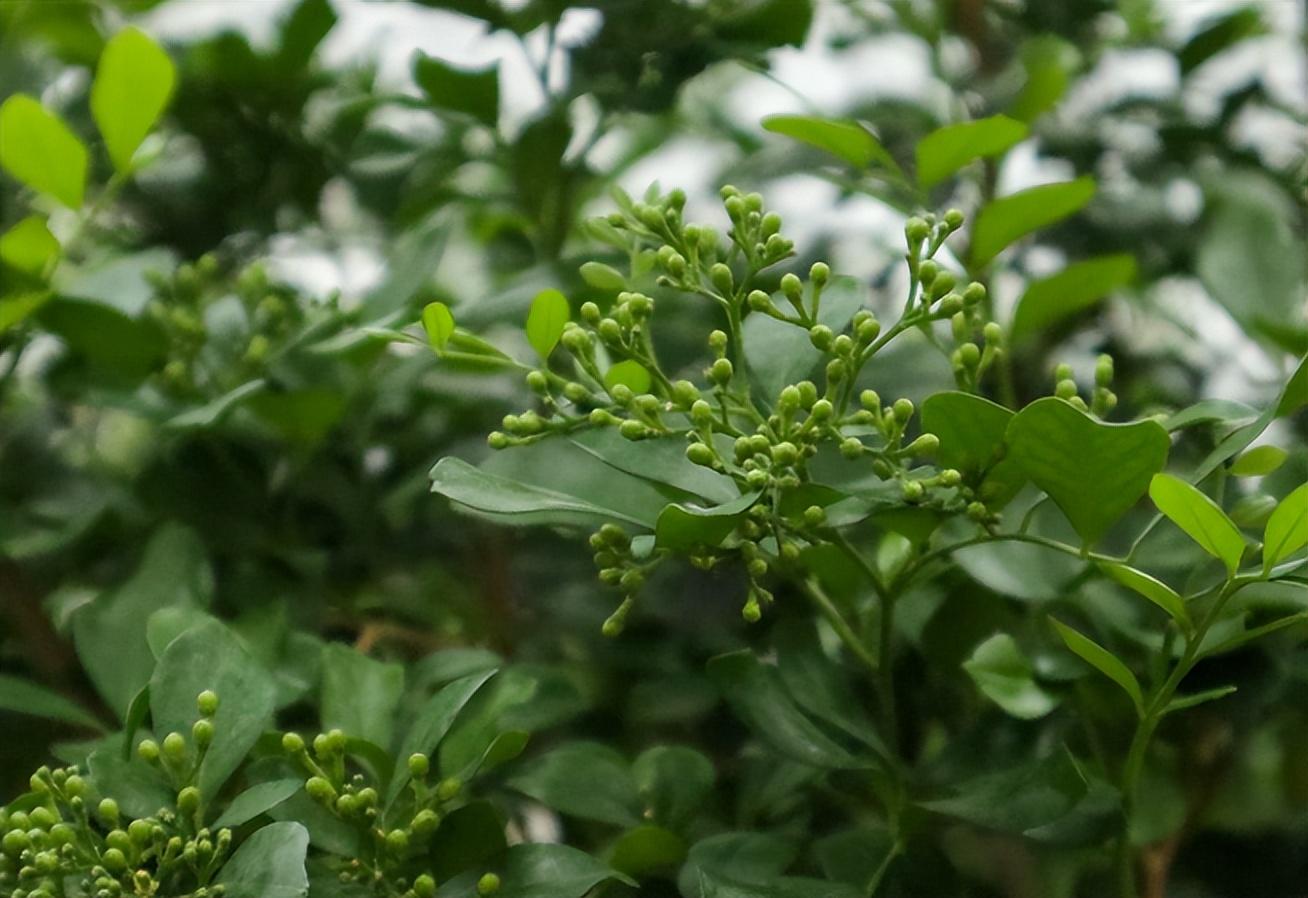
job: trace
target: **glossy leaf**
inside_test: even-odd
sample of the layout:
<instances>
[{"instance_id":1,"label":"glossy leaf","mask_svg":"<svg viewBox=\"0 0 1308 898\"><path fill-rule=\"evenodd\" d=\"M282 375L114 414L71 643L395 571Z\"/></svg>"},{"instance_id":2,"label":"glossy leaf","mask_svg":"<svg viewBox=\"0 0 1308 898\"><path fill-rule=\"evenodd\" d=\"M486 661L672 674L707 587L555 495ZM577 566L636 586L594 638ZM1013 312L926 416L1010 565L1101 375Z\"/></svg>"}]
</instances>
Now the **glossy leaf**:
<instances>
[{"instance_id":1,"label":"glossy leaf","mask_svg":"<svg viewBox=\"0 0 1308 898\"><path fill-rule=\"evenodd\" d=\"M666 486L706 501L720 504L734 500L740 494L736 484L730 477L689 461L686 457L684 444L674 440L658 439L633 442L621 436L615 427L584 429L570 438L572 443L603 463L625 473Z\"/></svg>"},{"instance_id":2,"label":"glossy leaf","mask_svg":"<svg viewBox=\"0 0 1308 898\"><path fill-rule=\"evenodd\" d=\"M172 95L176 77L174 65L165 52L146 34L134 27L126 27L108 41L101 56L91 90L90 107L115 169L120 173L131 172L134 154L164 112Z\"/></svg>"},{"instance_id":3,"label":"glossy leaf","mask_svg":"<svg viewBox=\"0 0 1308 898\"><path fill-rule=\"evenodd\" d=\"M526 324L526 330L528 341L543 360L547 359L559 340L571 314L567 298L557 290L547 289L537 294L531 304Z\"/></svg>"},{"instance_id":4,"label":"glossy leaf","mask_svg":"<svg viewBox=\"0 0 1308 898\"><path fill-rule=\"evenodd\" d=\"M218 818L212 823L211 828L217 830L226 827L237 827L274 808L304 789L305 781L303 777L294 777L285 779L274 780L254 785L237 795Z\"/></svg>"},{"instance_id":5,"label":"glossy leaf","mask_svg":"<svg viewBox=\"0 0 1308 898\"><path fill-rule=\"evenodd\" d=\"M1184 600L1178 593L1166 584L1144 572L1125 564L1106 563L1099 565L1101 569L1113 579L1152 602L1168 614L1187 632L1192 628L1192 622Z\"/></svg>"},{"instance_id":6,"label":"glossy leaf","mask_svg":"<svg viewBox=\"0 0 1308 898\"><path fill-rule=\"evenodd\" d=\"M764 118L762 125L764 129L813 146L839 158L856 168L866 168L874 163L897 173L898 168L893 159L873 134L857 122L798 115L775 115Z\"/></svg>"},{"instance_id":7,"label":"glossy leaf","mask_svg":"<svg viewBox=\"0 0 1308 898\"><path fill-rule=\"evenodd\" d=\"M1270 445L1263 445L1246 451L1231 462L1229 470L1232 475L1241 477L1258 476L1264 476L1275 471L1285 462L1289 455L1288 451L1278 446Z\"/></svg>"},{"instance_id":8,"label":"glossy leaf","mask_svg":"<svg viewBox=\"0 0 1308 898\"><path fill-rule=\"evenodd\" d=\"M275 685L270 675L249 655L227 626L216 620L198 625L174 639L161 657L150 681L151 710L155 729L160 738L173 731L188 735L198 715L196 701L198 694L209 689L218 694L220 702L214 721L214 738L200 768L197 784L206 799L212 799L241 763L262 734L272 725L275 705Z\"/></svg>"},{"instance_id":9,"label":"glossy leaf","mask_svg":"<svg viewBox=\"0 0 1308 898\"><path fill-rule=\"evenodd\" d=\"M619 753L609 747L591 742L574 742L558 746L539 758L509 780L509 786L565 815L627 827L639 824L642 807L629 765Z\"/></svg>"},{"instance_id":10,"label":"glossy leaf","mask_svg":"<svg viewBox=\"0 0 1308 898\"><path fill-rule=\"evenodd\" d=\"M430 754L437 749L441 741L450 730L459 714L480 689L494 676L495 671L491 670L470 674L447 685L429 699L419 712L402 741L396 757L406 759L417 753ZM392 780L386 794L386 805L391 804L411 779L406 766L401 766Z\"/></svg>"},{"instance_id":11,"label":"glossy leaf","mask_svg":"<svg viewBox=\"0 0 1308 898\"><path fill-rule=\"evenodd\" d=\"M762 664L749 650L714 657L708 664L709 675L733 710L757 736L785 756L814 766L835 769L863 769L877 766L874 761L857 757L834 741L803 713L782 687L776 669Z\"/></svg>"},{"instance_id":12,"label":"glossy leaf","mask_svg":"<svg viewBox=\"0 0 1308 898\"><path fill-rule=\"evenodd\" d=\"M294 822L278 822L262 827L243 842L219 872L215 882L223 887L223 894L229 898L306 898L309 886L305 863L310 837L304 826Z\"/></svg>"},{"instance_id":13,"label":"glossy leaf","mask_svg":"<svg viewBox=\"0 0 1308 898\"><path fill-rule=\"evenodd\" d=\"M1236 526L1216 503L1192 485L1172 475L1163 473L1155 476L1151 481L1149 491L1151 498L1160 511L1210 554L1222 561L1232 575L1238 569L1245 547L1244 537Z\"/></svg>"},{"instance_id":14,"label":"glossy leaf","mask_svg":"<svg viewBox=\"0 0 1308 898\"><path fill-rule=\"evenodd\" d=\"M1015 413L981 396L955 391L943 391L929 395L922 405L921 418L923 431L936 435L941 440L937 458L942 466L956 469L965 474L984 474L979 485L981 494L992 507L1002 506L1020 489L1026 478L1019 466L1004 457L1006 431Z\"/></svg>"},{"instance_id":15,"label":"glossy leaf","mask_svg":"<svg viewBox=\"0 0 1308 898\"><path fill-rule=\"evenodd\" d=\"M1165 429L1152 419L1126 424L1100 423L1059 398L1049 397L1032 403L1015 416L1007 431L1010 457L1038 487L1052 498L1088 545L1096 541L1139 500L1148 488L1152 476L1163 468L1171 445Z\"/></svg>"},{"instance_id":16,"label":"glossy leaf","mask_svg":"<svg viewBox=\"0 0 1308 898\"><path fill-rule=\"evenodd\" d=\"M33 97L15 93L0 106L0 164L17 179L36 191L50 196L72 209L80 208L84 200L89 155L82 142L59 117L45 109Z\"/></svg>"},{"instance_id":17,"label":"glossy leaf","mask_svg":"<svg viewBox=\"0 0 1308 898\"><path fill-rule=\"evenodd\" d=\"M1131 283L1136 278L1137 266L1134 256L1124 253L1095 258L1071 264L1058 273L1030 284L1018 302L1010 331L1012 341L1021 341L1038 335L1072 315L1089 308L1111 293Z\"/></svg>"},{"instance_id":18,"label":"glossy leaf","mask_svg":"<svg viewBox=\"0 0 1308 898\"><path fill-rule=\"evenodd\" d=\"M455 328L455 322L452 314L447 305L441 302L434 302L426 305L423 310L422 317L422 322L431 346L439 352L445 348Z\"/></svg>"},{"instance_id":19,"label":"glossy leaf","mask_svg":"<svg viewBox=\"0 0 1308 898\"><path fill-rule=\"evenodd\" d=\"M735 500L719 505L706 508L686 505L668 505L659 515L655 530L656 546L684 553L698 547L716 547L733 531L748 511L758 500L760 494L755 491L738 496Z\"/></svg>"},{"instance_id":20,"label":"glossy leaf","mask_svg":"<svg viewBox=\"0 0 1308 898\"><path fill-rule=\"evenodd\" d=\"M1025 138L1028 130L1025 124L1002 115L997 115L975 121L946 125L925 136L916 146L917 178L920 186L926 190L943 181L974 160L1000 155Z\"/></svg>"},{"instance_id":21,"label":"glossy leaf","mask_svg":"<svg viewBox=\"0 0 1308 898\"><path fill-rule=\"evenodd\" d=\"M398 664L377 661L349 647L336 643L330 643L323 647L320 717L324 731L338 728L348 736L354 736L382 746L389 746L392 740L393 718L404 689L404 668Z\"/></svg>"},{"instance_id":22,"label":"glossy leaf","mask_svg":"<svg viewBox=\"0 0 1308 898\"><path fill-rule=\"evenodd\" d=\"M1308 544L1308 484L1303 484L1280 501L1265 525L1263 554L1265 571L1269 571L1275 565L1289 557Z\"/></svg>"},{"instance_id":23,"label":"glossy leaf","mask_svg":"<svg viewBox=\"0 0 1308 898\"><path fill-rule=\"evenodd\" d=\"M21 678L0 673L0 711L42 718L100 731L103 727L101 723L89 712L63 695Z\"/></svg>"},{"instance_id":24,"label":"glossy leaf","mask_svg":"<svg viewBox=\"0 0 1308 898\"><path fill-rule=\"evenodd\" d=\"M492 128L496 126L499 115L499 65L476 69L459 68L420 52L415 56L413 70L414 80L432 105L439 109L465 114Z\"/></svg>"},{"instance_id":25,"label":"glossy leaf","mask_svg":"<svg viewBox=\"0 0 1308 898\"><path fill-rule=\"evenodd\" d=\"M1012 637L999 632L979 644L963 666L980 691L1012 716L1025 719L1034 719L1045 716L1058 706L1059 700L1035 682L1033 668Z\"/></svg>"},{"instance_id":26,"label":"glossy leaf","mask_svg":"<svg viewBox=\"0 0 1308 898\"><path fill-rule=\"evenodd\" d=\"M0 262L32 278L45 279L61 251L60 244L49 230L44 219L38 216L29 216L16 224L0 237Z\"/></svg>"},{"instance_id":27,"label":"glossy leaf","mask_svg":"<svg viewBox=\"0 0 1308 898\"><path fill-rule=\"evenodd\" d=\"M1096 184L1092 177L1086 176L1073 181L1033 187L993 201L984 207L977 216L973 227L970 254L972 264L979 267L988 263L1004 249L1022 237L1036 230L1064 219L1083 208L1096 193Z\"/></svg>"},{"instance_id":28,"label":"glossy leaf","mask_svg":"<svg viewBox=\"0 0 1308 898\"><path fill-rule=\"evenodd\" d=\"M1056 620L1052 620L1053 625L1067 647L1076 655L1120 686L1130 697L1138 713L1143 713L1143 695L1138 680L1122 661L1102 647L1079 632Z\"/></svg>"}]
</instances>

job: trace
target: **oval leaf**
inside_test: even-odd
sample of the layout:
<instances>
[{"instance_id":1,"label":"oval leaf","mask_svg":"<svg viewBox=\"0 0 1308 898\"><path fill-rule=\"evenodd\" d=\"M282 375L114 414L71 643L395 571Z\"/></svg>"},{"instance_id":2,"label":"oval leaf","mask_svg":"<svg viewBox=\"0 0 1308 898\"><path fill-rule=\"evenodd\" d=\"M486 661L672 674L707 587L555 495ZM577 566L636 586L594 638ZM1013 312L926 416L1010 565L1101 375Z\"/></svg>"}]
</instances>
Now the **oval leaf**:
<instances>
[{"instance_id":1,"label":"oval leaf","mask_svg":"<svg viewBox=\"0 0 1308 898\"><path fill-rule=\"evenodd\" d=\"M554 289L546 289L537 294L532 302L526 323L526 331L529 342L542 359L546 359L557 344L570 317L570 309L568 301L562 293Z\"/></svg>"},{"instance_id":2,"label":"oval leaf","mask_svg":"<svg viewBox=\"0 0 1308 898\"><path fill-rule=\"evenodd\" d=\"M8 98L0 108L0 164L17 179L38 192L49 195L70 208L77 209L83 204L88 162L87 150L81 140L54 114L43 108L39 102L27 95L17 94Z\"/></svg>"},{"instance_id":3,"label":"oval leaf","mask_svg":"<svg viewBox=\"0 0 1308 898\"><path fill-rule=\"evenodd\" d=\"M897 173L899 169L893 159L873 134L857 122L798 115L774 115L764 119L762 125L765 130L783 135L818 148L839 158L858 168L865 168L875 162Z\"/></svg>"},{"instance_id":4,"label":"oval leaf","mask_svg":"<svg viewBox=\"0 0 1308 898\"><path fill-rule=\"evenodd\" d=\"M1223 562L1232 574L1237 570L1245 547L1244 537L1236 526L1215 502L1192 485L1171 474L1157 474L1151 481L1149 489L1150 497L1161 512L1179 527L1206 551Z\"/></svg>"},{"instance_id":5,"label":"oval leaf","mask_svg":"<svg viewBox=\"0 0 1308 898\"><path fill-rule=\"evenodd\" d=\"M1101 569L1113 579L1154 603L1165 611L1187 632L1191 630L1191 619L1183 598L1169 586L1146 573L1130 566L1122 564L1102 564Z\"/></svg>"},{"instance_id":6,"label":"oval leaf","mask_svg":"<svg viewBox=\"0 0 1308 898\"><path fill-rule=\"evenodd\" d=\"M1285 461L1288 457L1288 451L1278 446L1270 445L1263 445L1246 451L1232 462L1229 470L1231 474L1242 477L1257 476L1264 476L1277 470Z\"/></svg>"},{"instance_id":7,"label":"oval leaf","mask_svg":"<svg viewBox=\"0 0 1308 898\"><path fill-rule=\"evenodd\" d=\"M1037 186L993 201L983 208L977 217L973 230L970 250L973 266L984 266L1009 245L1029 233L1070 216L1086 205L1096 192L1096 183L1092 177L1086 176L1069 182Z\"/></svg>"},{"instance_id":8,"label":"oval leaf","mask_svg":"<svg viewBox=\"0 0 1308 898\"><path fill-rule=\"evenodd\" d=\"M927 189L941 182L969 163L977 159L999 155L1026 137L1028 129L1024 124L1001 114L976 121L947 125L928 134L916 146L917 175L920 186Z\"/></svg>"},{"instance_id":9,"label":"oval leaf","mask_svg":"<svg viewBox=\"0 0 1308 898\"><path fill-rule=\"evenodd\" d=\"M433 302L424 307L422 315L422 322L431 346L439 352L446 346L455 327L455 323L452 313L444 302Z\"/></svg>"},{"instance_id":10,"label":"oval leaf","mask_svg":"<svg viewBox=\"0 0 1308 898\"><path fill-rule=\"evenodd\" d=\"M136 28L128 27L119 32L105 45L91 90L90 107L115 169L122 174L131 171L133 155L165 110L175 85L175 68L170 58L150 37Z\"/></svg>"},{"instance_id":11,"label":"oval leaf","mask_svg":"<svg viewBox=\"0 0 1308 898\"><path fill-rule=\"evenodd\" d=\"M1263 555L1265 571L1270 571L1271 567L1308 545L1308 484L1304 484L1286 496L1272 513L1265 526Z\"/></svg>"},{"instance_id":12,"label":"oval leaf","mask_svg":"<svg viewBox=\"0 0 1308 898\"><path fill-rule=\"evenodd\" d=\"M1045 716L1057 707L1059 700L1035 683L1033 667L1009 634L998 633L979 644L963 666L980 691L1012 716L1024 719L1034 719Z\"/></svg>"},{"instance_id":13,"label":"oval leaf","mask_svg":"<svg viewBox=\"0 0 1308 898\"><path fill-rule=\"evenodd\" d=\"M1087 637L1057 620L1050 619L1063 641L1070 650L1089 664L1119 685L1130 697L1138 714L1143 712L1143 694L1137 679L1121 660Z\"/></svg>"},{"instance_id":14,"label":"oval leaf","mask_svg":"<svg viewBox=\"0 0 1308 898\"><path fill-rule=\"evenodd\" d=\"M1033 336L1076 313L1089 308L1114 291L1134 281L1137 270L1135 257L1124 253L1091 259L1069 265L1059 273L1030 284L1017 304L1011 329L1011 340L1020 341Z\"/></svg>"},{"instance_id":15,"label":"oval leaf","mask_svg":"<svg viewBox=\"0 0 1308 898\"><path fill-rule=\"evenodd\" d=\"M619 384L625 385L635 393L640 394L648 392L651 384L651 376L648 370L639 363L633 360L625 360L615 364L608 369L604 376L604 384L610 391Z\"/></svg>"}]
</instances>

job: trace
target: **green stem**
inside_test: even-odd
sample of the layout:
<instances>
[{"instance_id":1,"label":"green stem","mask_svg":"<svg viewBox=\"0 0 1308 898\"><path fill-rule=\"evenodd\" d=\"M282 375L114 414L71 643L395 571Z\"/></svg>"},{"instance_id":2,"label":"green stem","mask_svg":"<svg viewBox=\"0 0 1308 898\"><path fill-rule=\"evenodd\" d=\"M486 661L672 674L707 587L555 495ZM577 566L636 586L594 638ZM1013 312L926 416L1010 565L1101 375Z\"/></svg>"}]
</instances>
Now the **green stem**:
<instances>
[{"instance_id":1,"label":"green stem","mask_svg":"<svg viewBox=\"0 0 1308 898\"><path fill-rule=\"evenodd\" d=\"M879 889L885 876L896 858L903 853L904 847L901 841L897 837L890 849L870 878L864 890L866 897L873 898Z\"/></svg>"},{"instance_id":2,"label":"green stem","mask_svg":"<svg viewBox=\"0 0 1308 898\"><path fill-rule=\"evenodd\" d=\"M874 674L879 672L880 666L877 658L873 656L861 639L831 600L814 580L810 578L801 582L804 592L827 620L842 643L856 658Z\"/></svg>"}]
</instances>

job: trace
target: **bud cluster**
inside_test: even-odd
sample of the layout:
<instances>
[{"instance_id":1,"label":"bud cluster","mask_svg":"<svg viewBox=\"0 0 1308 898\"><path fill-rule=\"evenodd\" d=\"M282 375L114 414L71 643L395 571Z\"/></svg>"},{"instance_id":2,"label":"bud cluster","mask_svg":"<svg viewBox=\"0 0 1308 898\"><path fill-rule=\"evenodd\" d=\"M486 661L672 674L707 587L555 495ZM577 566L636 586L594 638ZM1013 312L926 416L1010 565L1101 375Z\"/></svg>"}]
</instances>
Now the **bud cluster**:
<instances>
[{"instance_id":1,"label":"bud cluster","mask_svg":"<svg viewBox=\"0 0 1308 898\"><path fill-rule=\"evenodd\" d=\"M1117 404L1117 397L1111 388L1114 375L1114 362L1111 356L1105 354L1098 357L1094 371L1095 385L1091 393L1091 401L1087 404L1080 395L1071 366L1064 363L1056 366L1054 395L1065 400L1080 410L1102 418L1110 414Z\"/></svg>"}]
</instances>

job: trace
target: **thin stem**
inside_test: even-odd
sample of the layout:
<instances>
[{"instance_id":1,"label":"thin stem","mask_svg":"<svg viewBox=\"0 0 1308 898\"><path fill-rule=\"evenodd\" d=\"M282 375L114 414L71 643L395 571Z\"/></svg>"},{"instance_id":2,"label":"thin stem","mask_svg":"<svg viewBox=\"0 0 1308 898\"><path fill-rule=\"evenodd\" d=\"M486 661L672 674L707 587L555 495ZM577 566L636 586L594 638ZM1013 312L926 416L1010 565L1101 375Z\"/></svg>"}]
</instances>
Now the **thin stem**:
<instances>
[{"instance_id":1,"label":"thin stem","mask_svg":"<svg viewBox=\"0 0 1308 898\"><path fill-rule=\"evenodd\" d=\"M873 673L879 673L880 667L877 658L873 656L861 639L839 610L813 578L802 581L803 591L828 621L840 640L853 655Z\"/></svg>"},{"instance_id":2,"label":"thin stem","mask_svg":"<svg viewBox=\"0 0 1308 898\"><path fill-rule=\"evenodd\" d=\"M873 898L879 889L885 876L896 858L903 852L904 847L901 841L897 838L869 880L864 890L866 897Z\"/></svg>"}]
</instances>

